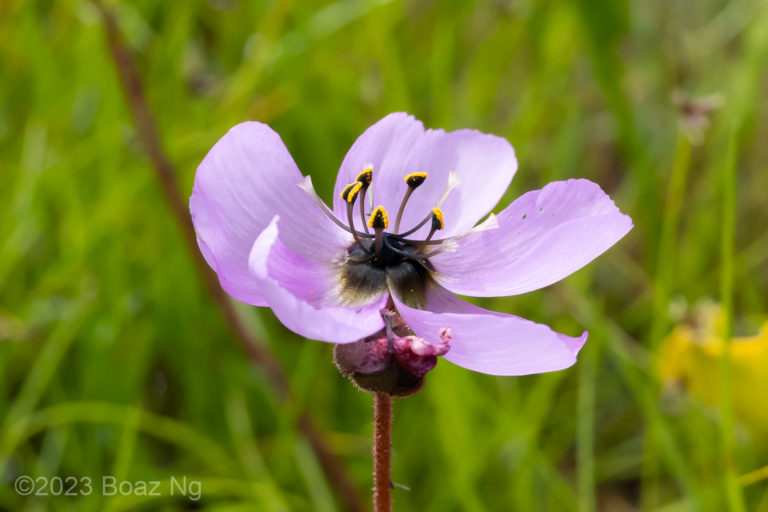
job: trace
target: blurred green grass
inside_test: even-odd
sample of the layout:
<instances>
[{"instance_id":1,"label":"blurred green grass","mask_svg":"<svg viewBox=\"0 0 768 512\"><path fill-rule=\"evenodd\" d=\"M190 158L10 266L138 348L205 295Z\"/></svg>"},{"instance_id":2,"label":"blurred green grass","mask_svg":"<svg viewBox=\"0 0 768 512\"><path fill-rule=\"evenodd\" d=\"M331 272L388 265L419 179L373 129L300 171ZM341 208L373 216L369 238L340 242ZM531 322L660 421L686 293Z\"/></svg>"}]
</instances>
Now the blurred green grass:
<instances>
[{"instance_id":1,"label":"blurred green grass","mask_svg":"<svg viewBox=\"0 0 768 512\"><path fill-rule=\"evenodd\" d=\"M184 194L190 193L195 167L209 148L229 127L247 118L267 122L280 133L297 162L328 200L339 163L359 132L388 112L405 109L432 127L481 129L508 138L516 148L521 168L501 205L552 180L583 176L599 183L634 220L636 229L592 265L548 289L518 297L482 301L483 306L516 313L572 335L589 328L590 338L576 366L563 372L519 378L493 378L440 362L421 395L395 403L393 480L411 489L394 489L395 510L768 510L765 480L741 489L736 477L768 464L766 437L690 396L663 389L652 367L661 340L689 305L708 298L725 302L738 334L754 332L766 315L768 235L767 113L768 7L763 1L410 1L273 2L217 0L168 3L147 1L110 3L136 56L167 152L178 166ZM137 137L107 48L98 12L88 1L7 1L0 4L0 357L0 510L339 510L339 505L294 421L300 407L309 407L365 496L370 484L371 399L343 381L332 365L329 345L301 339L278 324L269 310L238 307L250 326L287 365L296 398L283 406L233 341L200 281ZM11 488L19 474L166 481L174 474L203 479L203 499L198 503L170 497L21 497ZM718 92L724 100L701 141L691 134L696 113L673 102L676 90L695 98ZM754 407L768 407L757 389ZM736 152L731 165L725 160L730 143Z\"/></svg>"}]
</instances>

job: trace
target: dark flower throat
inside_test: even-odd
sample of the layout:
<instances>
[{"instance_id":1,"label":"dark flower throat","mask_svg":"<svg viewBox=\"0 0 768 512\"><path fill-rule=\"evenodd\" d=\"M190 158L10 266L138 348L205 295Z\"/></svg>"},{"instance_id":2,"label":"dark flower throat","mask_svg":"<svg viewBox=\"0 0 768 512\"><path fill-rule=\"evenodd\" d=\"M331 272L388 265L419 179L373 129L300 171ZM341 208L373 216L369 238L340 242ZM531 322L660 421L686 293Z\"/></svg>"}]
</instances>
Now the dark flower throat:
<instances>
[{"instance_id":1,"label":"dark flower throat","mask_svg":"<svg viewBox=\"0 0 768 512\"><path fill-rule=\"evenodd\" d=\"M426 179L426 173L410 173L405 178L407 189L397 215L394 233L383 232L388 226L387 212L380 206L374 209L366 219L362 204L372 179L372 169L368 168L359 174L356 181L344 188L340 197L347 203L348 225L345 229L355 236L355 243L348 248L348 259L341 265L339 291L342 301L351 305L365 303L390 289L398 298L411 307L424 308L426 304L426 290L432 280L431 273L436 270L429 260L429 256L438 253L440 249L430 252L425 251L430 245L439 245L441 241L430 240L435 232L443 228L443 215L438 204L427 217L415 227L404 233L398 234L399 226L406 204L411 195ZM425 240L413 240L406 238L432 219L431 230ZM361 203L360 217L367 232L356 231L354 224L354 203L359 199ZM372 228L373 234L368 231L368 227Z\"/></svg>"},{"instance_id":2,"label":"dark flower throat","mask_svg":"<svg viewBox=\"0 0 768 512\"><path fill-rule=\"evenodd\" d=\"M382 245L379 254L372 257L368 254L374 250L375 241L362 241L369 253L364 252L356 243L348 249L349 259L341 268L341 295L344 300L352 304L362 302L371 297L380 295L389 287L403 302L412 307L425 307L425 297L427 285L431 280L430 273L434 268L427 258L417 253L417 247L403 242L395 235L384 233L382 237Z\"/></svg>"}]
</instances>

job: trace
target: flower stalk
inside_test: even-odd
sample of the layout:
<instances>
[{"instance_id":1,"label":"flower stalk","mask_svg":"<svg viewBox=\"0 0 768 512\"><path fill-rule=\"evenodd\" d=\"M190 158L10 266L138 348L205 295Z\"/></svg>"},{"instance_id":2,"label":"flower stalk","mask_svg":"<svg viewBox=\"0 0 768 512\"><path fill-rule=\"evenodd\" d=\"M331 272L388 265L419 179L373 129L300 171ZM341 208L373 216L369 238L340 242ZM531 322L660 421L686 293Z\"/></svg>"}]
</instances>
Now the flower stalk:
<instances>
[{"instance_id":1,"label":"flower stalk","mask_svg":"<svg viewBox=\"0 0 768 512\"><path fill-rule=\"evenodd\" d=\"M392 398L386 393L379 392L374 394L374 439L373 448L374 470L374 512L391 512L391 490L392 486L390 477L391 457Z\"/></svg>"}]
</instances>

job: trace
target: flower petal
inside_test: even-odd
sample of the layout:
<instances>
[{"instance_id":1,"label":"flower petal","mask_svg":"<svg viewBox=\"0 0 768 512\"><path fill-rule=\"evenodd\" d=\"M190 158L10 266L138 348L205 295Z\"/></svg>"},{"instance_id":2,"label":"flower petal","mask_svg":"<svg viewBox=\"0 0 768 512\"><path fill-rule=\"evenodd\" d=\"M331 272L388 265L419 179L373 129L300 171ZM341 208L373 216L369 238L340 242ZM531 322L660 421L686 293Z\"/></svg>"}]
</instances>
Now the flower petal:
<instances>
[{"instance_id":1,"label":"flower petal","mask_svg":"<svg viewBox=\"0 0 768 512\"><path fill-rule=\"evenodd\" d=\"M441 285L458 294L474 296L502 296L520 294L552 284L581 268L621 239L633 227L630 217L621 213L610 198L594 183L582 179L550 183L541 190L528 192L519 198L497 216L499 227L473 234L459 240L455 251L439 254L431 259L438 272L436 279Z\"/></svg>"},{"instance_id":2,"label":"flower petal","mask_svg":"<svg viewBox=\"0 0 768 512\"><path fill-rule=\"evenodd\" d=\"M309 195L296 185L302 181L302 176L279 136L266 125L256 122L245 122L234 127L216 143L198 167L190 207L199 245L206 260L217 273L223 288L236 299L249 304L264 306L265 302L254 277L248 270L248 256L255 240L277 213L281 219L281 240L293 251L303 257L320 261L332 259L333 255L352 243L351 236L332 223Z\"/></svg>"},{"instance_id":3,"label":"flower petal","mask_svg":"<svg viewBox=\"0 0 768 512\"><path fill-rule=\"evenodd\" d=\"M282 223L275 217L253 244L249 259L249 265L264 298L280 321L291 330L307 338L336 343L354 342L378 331L384 326L380 311L386 304L389 294L382 294L363 307L341 307L336 301L333 264L313 261L294 254L282 241L282 232L278 228Z\"/></svg>"},{"instance_id":4,"label":"flower petal","mask_svg":"<svg viewBox=\"0 0 768 512\"><path fill-rule=\"evenodd\" d=\"M355 142L345 157L338 174L334 195L334 209L338 216L345 215L346 207L340 196L344 186L354 181L358 173L368 165L373 164L373 189L375 205L382 205L389 212L392 231L399 206L407 189L404 178L410 172L428 172L428 178L413 194L405 210L400 231L404 232L418 224L438 202L446 187L450 172L455 170L461 182L450 194L442 206L446 225L440 236L449 236L466 232L494 207L508 186L517 168L514 150L505 139L473 130L446 132L442 130L425 130L421 122L404 113L395 113L384 118L366 130ZM411 237L424 237L429 230L428 224Z\"/></svg>"},{"instance_id":5,"label":"flower petal","mask_svg":"<svg viewBox=\"0 0 768 512\"><path fill-rule=\"evenodd\" d=\"M440 340L440 329L448 327L451 331L450 350L443 357L453 363L471 370L492 375L523 375L561 370L574 364L578 352L586 341L587 332L576 338L554 332L549 327L512 315L485 310L460 299L448 291L437 286L431 286L427 295L427 310L414 309L404 304L393 296L396 307L416 335L436 345Z\"/></svg>"}]
</instances>

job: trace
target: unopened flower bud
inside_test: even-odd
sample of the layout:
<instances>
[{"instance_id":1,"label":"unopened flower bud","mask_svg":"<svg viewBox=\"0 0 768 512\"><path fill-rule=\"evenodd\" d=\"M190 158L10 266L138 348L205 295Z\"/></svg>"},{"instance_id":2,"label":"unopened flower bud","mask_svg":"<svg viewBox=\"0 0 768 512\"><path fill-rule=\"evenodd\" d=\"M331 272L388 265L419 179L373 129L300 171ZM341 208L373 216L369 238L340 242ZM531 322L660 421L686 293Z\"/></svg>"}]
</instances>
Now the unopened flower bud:
<instances>
[{"instance_id":1,"label":"unopened flower bud","mask_svg":"<svg viewBox=\"0 0 768 512\"><path fill-rule=\"evenodd\" d=\"M364 339L353 343L336 345L334 349L334 360L341 373L351 379L357 386L366 391L387 393L393 396L403 397L414 394L422 388L425 374L437 365L437 357L449 352L450 330L444 329L440 332L441 341L437 344L430 343L422 338L407 334L407 329L398 316L399 324L387 335L386 328Z\"/></svg>"}]
</instances>

